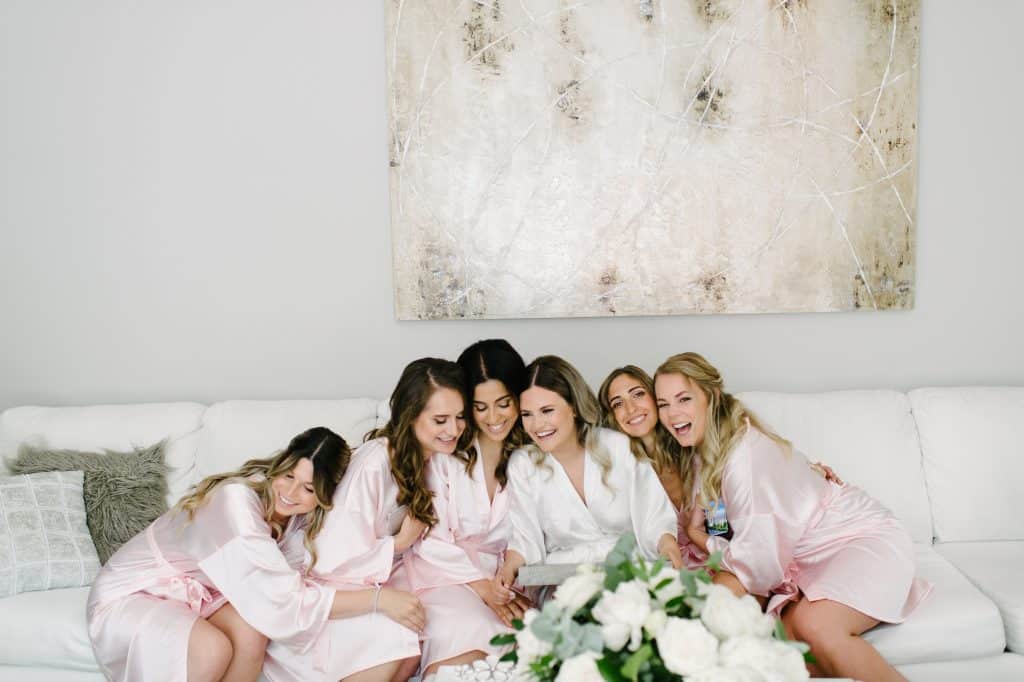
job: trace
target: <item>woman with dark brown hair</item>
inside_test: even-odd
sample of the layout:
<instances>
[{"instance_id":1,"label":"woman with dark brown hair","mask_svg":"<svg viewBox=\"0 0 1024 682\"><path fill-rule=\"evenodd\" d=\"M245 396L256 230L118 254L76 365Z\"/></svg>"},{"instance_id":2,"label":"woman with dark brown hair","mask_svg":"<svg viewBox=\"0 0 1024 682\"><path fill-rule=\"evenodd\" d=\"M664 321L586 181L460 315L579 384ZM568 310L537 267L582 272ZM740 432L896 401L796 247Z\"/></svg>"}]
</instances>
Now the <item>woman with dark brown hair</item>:
<instances>
[{"instance_id":1,"label":"woman with dark brown hair","mask_svg":"<svg viewBox=\"0 0 1024 682\"><path fill-rule=\"evenodd\" d=\"M466 406L463 372L454 362L425 357L408 364L390 398L390 417L385 425L367 434L364 444L353 453L346 475L334 495L334 505L315 544L318 557L312 573L320 580L340 590L392 587L409 582L399 577L404 552L438 522L431 495L425 483L426 464L435 453L451 454L466 449L468 437L465 418ZM422 606L418 603L420 618L415 628L407 627L376 613L331 623L315 655L289 661L295 678L362 681L384 681L403 677L415 670L420 655L419 634L426 622Z\"/></svg>"}]
</instances>

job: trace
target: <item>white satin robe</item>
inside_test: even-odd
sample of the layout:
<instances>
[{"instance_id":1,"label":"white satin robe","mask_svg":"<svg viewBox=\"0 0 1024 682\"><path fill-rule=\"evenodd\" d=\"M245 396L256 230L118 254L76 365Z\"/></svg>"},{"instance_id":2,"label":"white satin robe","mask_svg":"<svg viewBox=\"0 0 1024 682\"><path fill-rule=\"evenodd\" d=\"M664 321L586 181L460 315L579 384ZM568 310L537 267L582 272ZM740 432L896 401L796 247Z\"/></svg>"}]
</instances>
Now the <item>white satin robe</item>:
<instances>
[{"instance_id":1,"label":"white satin robe","mask_svg":"<svg viewBox=\"0 0 1024 682\"><path fill-rule=\"evenodd\" d=\"M856 486L830 483L810 467L804 454L794 451L787 454L779 445L755 428L750 427L728 458L722 477L722 495L733 538L711 537L708 543L709 552L722 551L722 569L734 574L749 593L770 597L766 611L777 615L786 602L798 598L801 591L809 600L829 599L851 607L881 622L901 623L930 591L931 584L916 577L912 542L905 528L889 510Z\"/></svg>"},{"instance_id":2,"label":"white satin robe","mask_svg":"<svg viewBox=\"0 0 1024 682\"><path fill-rule=\"evenodd\" d=\"M509 487L512 497L510 515L512 531L509 547L523 556L527 564L602 562L623 533L632 531L636 536L640 553L648 559L657 558L657 543L665 533L677 538L677 514L650 463L637 461L630 449L628 437L616 431L600 428L598 432L599 441L611 455L612 463L607 486L602 482L600 466L587 451L584 466L585 504L574 488L566 472L553 456L546 455L540 467L534 464L530 454L524 448L512 454L508 469Z\"/></svg>"},{"instance_id":3,"label":"white satin robe","mask_svg":"<svg viewBox=\"0 0 1024 682\"><path fill-rule=\"evenodd\" d=\"M188 639L196 618L208 618L229 601L247 623L288 651L305 652L311 648L329 617L335 591L305 578L299 570L303 557L293 549L302 546L304 522L298 517L292 519L278 542L271 537L271 529L263 517L263 505L256 492L241 482L228 482L213 490L190 522L186 513L169 510L118 550L102 568L91 589L87 605L89 636L100 668L109 680L186 682Z\"/></svg>"},{"instance_id":4,"label":"white satin robe","mask_svg":"<svg viewBox=\"0 0 1024 682\"><path fill-rule=\"evenodd\" d=\"M510 495L506 486L497 488L492 501L488 495L482 458L478 456L471 476L463 462L450 455L439 453L431 457L427 475L428 486L435 493L434 504L439 521L426 537L415 545L405 558L403 567L406 578L426 609L427 621L422 644L421 671L434 663L477 650L496 655L504 651L489 644L492 637L510 631L467 583L492 578L498 570L510 533L508 518Z\"/></svg>"},{"instance_id":5,"label":"white satin robe","mask_svg":"<svg viewBox=\"0 0 1024 682\"><path fill-rule=\"evenodd\" d=\"M314 580L339 590L371 589L377 584L392 587L392 574L402 561L395 554L394 534L401 526L406 510L397 503L398 486L392 477L386 439L381 438L366 442L353 453L349 466L333 497L333 507L315 541L317 560L311 571ZM268 649L268 665L264 665L264 674L273 682L304 682L308 680L338 680L360 671L392 661L419 656L418 634L379 612L329 621L311 651L300 653L272 641Z\"/></svg>"}]
</instances>

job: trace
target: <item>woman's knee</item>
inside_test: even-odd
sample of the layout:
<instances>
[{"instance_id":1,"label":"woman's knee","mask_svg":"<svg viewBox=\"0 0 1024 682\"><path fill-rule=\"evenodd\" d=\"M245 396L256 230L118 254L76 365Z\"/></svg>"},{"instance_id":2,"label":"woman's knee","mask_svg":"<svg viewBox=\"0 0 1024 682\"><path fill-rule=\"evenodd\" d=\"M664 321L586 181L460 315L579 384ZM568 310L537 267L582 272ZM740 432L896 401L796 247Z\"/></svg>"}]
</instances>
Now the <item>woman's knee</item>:
<instances>
[{"instance_id":1,"label":"woman's knee","mask_svg":"<svg viewBox=\"0 0 1024 682\"><path fill-rule=\"evenodd\" d=\"M234 649L231 641L225 633L201 619L197 619L189 636L187 668L189 680L219 680L226 672L234 655Z\"/></svg>"}]
</instances>

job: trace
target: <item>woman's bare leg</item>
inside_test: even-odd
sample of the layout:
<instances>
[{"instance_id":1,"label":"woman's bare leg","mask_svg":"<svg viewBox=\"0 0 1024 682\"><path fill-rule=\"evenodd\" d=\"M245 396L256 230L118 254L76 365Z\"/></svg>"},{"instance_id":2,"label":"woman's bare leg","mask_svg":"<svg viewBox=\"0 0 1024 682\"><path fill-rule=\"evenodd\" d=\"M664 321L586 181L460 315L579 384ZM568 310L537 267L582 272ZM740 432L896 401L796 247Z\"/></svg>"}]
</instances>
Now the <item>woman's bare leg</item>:
<instances>
[{"instance_id":1,"label":"woman's bare leg","mask_svg":"<svg viewBox=\"0 0 1024 682\"><path fill-rule=\"evenodd\" d=\"M878 621L850 607L831 600L820 600L812 602L803 597L799 602L789 606L783 613L784 624L793 637L810 645L812 654L817 661L817 670L811 672L834 677L841 677L882 682L905 682L905 678L881 656L875 648L859 636L876 625Z\"/></svg>"},{"instance_id":2,"label":"woman's bare leg","mask_svg":"<svg viewBox=\"0 0 1024 682\"><path fill-rule=\"evenodd\" d=\"M233 654L231 642L225 633L202 618L197 618L190 632L187 651L187 678L189 682L219 682L230 665Z\"/></svg>"},{"instance_id":3,"label":"woman's bare leg","mask_svg":"<svg viewBox=\"0 0 1024 682\"><path fill-rule=\"evenodd\" d=\"M229 666L221 679L224 682L255 682L259 677L263 665L268 639L245 621L231 604L226 604L209 617L208 622L223 632L230 640L233 652Z\"/></svg>"}]
</instances>

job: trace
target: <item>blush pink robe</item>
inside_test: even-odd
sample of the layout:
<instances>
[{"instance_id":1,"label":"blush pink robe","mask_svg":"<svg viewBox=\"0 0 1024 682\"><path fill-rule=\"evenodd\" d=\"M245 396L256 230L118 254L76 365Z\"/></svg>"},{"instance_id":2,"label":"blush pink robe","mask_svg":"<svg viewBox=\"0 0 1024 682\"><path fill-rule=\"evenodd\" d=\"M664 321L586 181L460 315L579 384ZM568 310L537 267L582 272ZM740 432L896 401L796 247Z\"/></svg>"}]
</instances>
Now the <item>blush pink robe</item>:
<instances>
[{"instance_id":1,"label":"blush pink robe","mask_svg":"<svg viewBox=\"0 0 1024 682\"><path fill-rule=\"evenodd\" d=\"M857 487L830 483L809 467L807 459L799 452L786 453L777 443L750 426L746 434L730 454L722 477L722 496L733 535L730 540L713 536L708 543L709 552L722 551L722 569L734 574L749 593L770 597L767 612L777 614L787 602L798 598L801 592L810 600L829 599L848 606L884 623L901 623L931 590L930 584L916 577L911 538L902 525L889 510Z\"/></svg>"},{"instance_id":2,"label":"blush pink robe","mask_svg":"<svg viewBox=\"0 0 1024 682\"><path fill-rule=\"evenodd\" d=\"M90 592L87 607L89 634L97 660L107 679L119 681L156 680L186 682L188 639L196 618L208 618L229 601L245 621L283 648L301 653L310 650L329 617L335 591L305 578L299 570L302 557L292 550L290 558L282 550L301 546L304 527L301 518L293 518L277 543L263 517L263 505L256 492L241 482L228 482L215 489L189 522L186 513L170 510L118 550L98 574Z\"/></svg>"},{"instance_id":3,"label":"blush pink robe","mask_svg":"<svg viewBox=\"0 0 1024 682\"><path fill-rule=\"evenodd\" d=\"M482 458L478 457L471 476L466 470L465 464L454 457L441 453L432 455L428 470L428 485L435 494L434 503L439 522L406 556L404 564L406 579L426 608L427 625L423 634L421 671L434 663L477 650L496 655L501 651L489 644L491 637L510 631L467 583L491 578L496 574L509 539L510 527L507 517L510 496L507 488L497 488L492 501L488 495Z\"/></svg>"},{"instance_id":4,"label":"blush pink robe","mask_svg":"<svg viewBox=\"0 0 1024 682\"><path fill-rule=\"evenodd\" d=\"M392 587L392 574L401 563L401 557L396 558L393 534L400 529L406 510L397 503L398 487L392 476L386 438L365 442L353 454L348 468L334 495L333 505L316 540L317 560L311 571L314 580L339 590L360 590L372 588L377 584ZM417 634L379 612L329 621L311 651L300 653L272 641L268 648L268 658L273 664L264 666L264 674L273 682L316 680L339 680L355 673L392 661L418 656L420 652Z\"/></svg>"}]
</instances>

